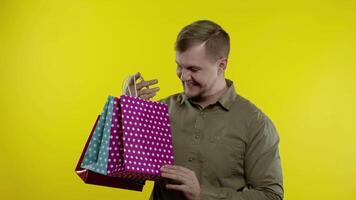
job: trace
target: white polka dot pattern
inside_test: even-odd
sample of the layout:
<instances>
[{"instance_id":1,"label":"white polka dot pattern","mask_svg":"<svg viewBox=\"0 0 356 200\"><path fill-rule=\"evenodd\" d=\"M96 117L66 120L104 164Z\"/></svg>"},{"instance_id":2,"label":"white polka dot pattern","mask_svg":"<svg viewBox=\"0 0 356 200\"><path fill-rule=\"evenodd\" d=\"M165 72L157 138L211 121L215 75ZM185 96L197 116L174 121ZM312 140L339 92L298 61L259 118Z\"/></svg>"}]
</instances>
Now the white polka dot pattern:
<instances>
[{"instance_id":1,"label":"white polka dot pattern","mask_svg":"<svg viewBox=\"0 0 356 200\"><path fill-rule=\"evenodd\" d=\"M107 171L109 176L117 176L137 179L158 180L160 177L160 167L166 164L174 164L172 140L172 135L170 125L167 105L157 102L149 101L134 97L123 95L119 99L115 97L114 101L112 119Z\"/></svg>"},{"instance_id":2,"label":"white polka dot pattern","mask_svg":"<svg viewBox=\"0 0 356 200\"><path fill-rule=\"evenodd\" d=\"M114 97L109 96L107 100L98 122L94 130L94 132L90 140L88 147L80 167L102 174L107 175L107 167L108 149L109 151L111 125L113 113Z\"/></svg>"}]
</instances>

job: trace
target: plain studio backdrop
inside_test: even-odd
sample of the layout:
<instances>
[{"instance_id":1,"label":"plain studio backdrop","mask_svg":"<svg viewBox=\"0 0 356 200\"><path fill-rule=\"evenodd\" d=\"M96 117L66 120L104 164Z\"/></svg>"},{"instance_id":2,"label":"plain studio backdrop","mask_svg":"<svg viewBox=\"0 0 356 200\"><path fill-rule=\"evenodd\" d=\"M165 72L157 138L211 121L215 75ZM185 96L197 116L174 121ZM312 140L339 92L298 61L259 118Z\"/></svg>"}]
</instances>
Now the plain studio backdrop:
<instances>
[{"instance_id":1,"label":"plain studio backdrop","mask_svg":"<svg viewBox=\"0 0 356 200\"><path fill-rule=\"evenodd\" d=\"M173 47L177 34L183 26L200 19L210 19L221 25L231 36L231 53L226 74L236 85L237 92L249 99L264 111L274 122L281 138L280 149L284 178L285 200L322 200L356 199L356 125L355 121L356 105L356 0L301 0L297 1L273 0L170 1L48 0L0 0L0 155L0 199L46 200L51 199L83 199L87 200L106 199L148 199L153 185L149 181L142 193L86 184L73 172L96 117L101 111L108 95L120 95L122 81L127 75L140 71L146 79L157 78L161 89L155 100L183 90L175 72L175 53Z\"/></svg>"}]
</instances>

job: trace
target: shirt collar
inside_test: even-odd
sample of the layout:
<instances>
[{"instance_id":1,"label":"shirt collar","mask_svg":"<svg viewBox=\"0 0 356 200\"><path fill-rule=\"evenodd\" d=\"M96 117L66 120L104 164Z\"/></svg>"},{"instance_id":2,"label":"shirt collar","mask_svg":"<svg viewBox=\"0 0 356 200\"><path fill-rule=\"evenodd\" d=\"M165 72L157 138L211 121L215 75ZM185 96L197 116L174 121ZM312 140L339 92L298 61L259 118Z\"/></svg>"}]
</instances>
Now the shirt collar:
<instances>
[{"instance_id":1,"label":"shirt collar","mask_svg":"<svg viewBox=\"0 0 356 200\"><path fill-rule=\"evenodd\" d=\"M233 82L234 81L228 80L230 79L225 79L228 88L227 90L220 98L217 102L218 103L224 108L224 109L229 110L230 108L237 96ZM181 106L186 100L188 100L187 96L186 96L183 91L180 96L180 102Z\"/></svg>"}]
</instances>

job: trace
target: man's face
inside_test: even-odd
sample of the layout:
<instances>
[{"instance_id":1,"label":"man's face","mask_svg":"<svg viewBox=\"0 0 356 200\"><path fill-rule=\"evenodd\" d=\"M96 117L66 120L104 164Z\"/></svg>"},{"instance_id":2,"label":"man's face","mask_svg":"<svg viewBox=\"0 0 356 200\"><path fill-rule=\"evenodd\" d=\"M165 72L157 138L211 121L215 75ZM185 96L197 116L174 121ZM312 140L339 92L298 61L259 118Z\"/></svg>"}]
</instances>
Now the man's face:
<instances>
[{"instance_id":1,"label":"man's face","mask_svg":"<svg viewBox=\"0 0 356 200\"><path fill-rule=\"evenodd\" d=\"M188 98L194 98L198 99L207 96L212 95L212 89L218 77L219 71L218 62L213 62L212 59L209 59L205 51L205 46L201 44L193 46L183 52L176 52L176 58L177 68L176 72L181 81L183 85L184 91Z\"/></svg>"}]
</instances>

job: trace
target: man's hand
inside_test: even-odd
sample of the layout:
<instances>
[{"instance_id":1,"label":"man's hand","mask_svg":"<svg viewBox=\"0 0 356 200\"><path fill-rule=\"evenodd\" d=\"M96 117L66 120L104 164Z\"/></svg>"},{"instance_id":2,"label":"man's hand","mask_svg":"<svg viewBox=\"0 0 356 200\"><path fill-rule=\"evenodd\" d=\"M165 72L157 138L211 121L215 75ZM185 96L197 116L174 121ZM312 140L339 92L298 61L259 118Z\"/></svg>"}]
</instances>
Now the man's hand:
<instances>
[{"instance_id":1,"label":"man's hand","mask_svg":"<svg viewBox=\"0 0 356 200\"><path fill-rule=\"evenodd\" d=\"M176 184L167 184L166 187L168 189L178 190L184 193L187 199L190 200L200 200L200 196L201 190L199 182L196 176L194 171L191 170L181 166L173 165L166 165L161 168L161 173L162 177L170 179L181 184L174 185Z\"/></svg>"},{"instance_id":2,"label":"man's hand","mask_svg":"<svg viewBox=\"0 0 356 200\"><path fill-rule=\"evenodd\" d=\"M159 91L159 87L149 88L150 86L158 83L158 80L156 79L145 81L139 72L132 76L129 81L129 85L126 89L125 94L129 96L131 91L131 96L136 96L137 93L137 97L148 100L149 99L155 96L158 91ZM136 92L135 90L134 83L136 83L136 87ZM136 82L137 80L141 80L141 81L137 83Z\"/></svg>"}]
</instances>

